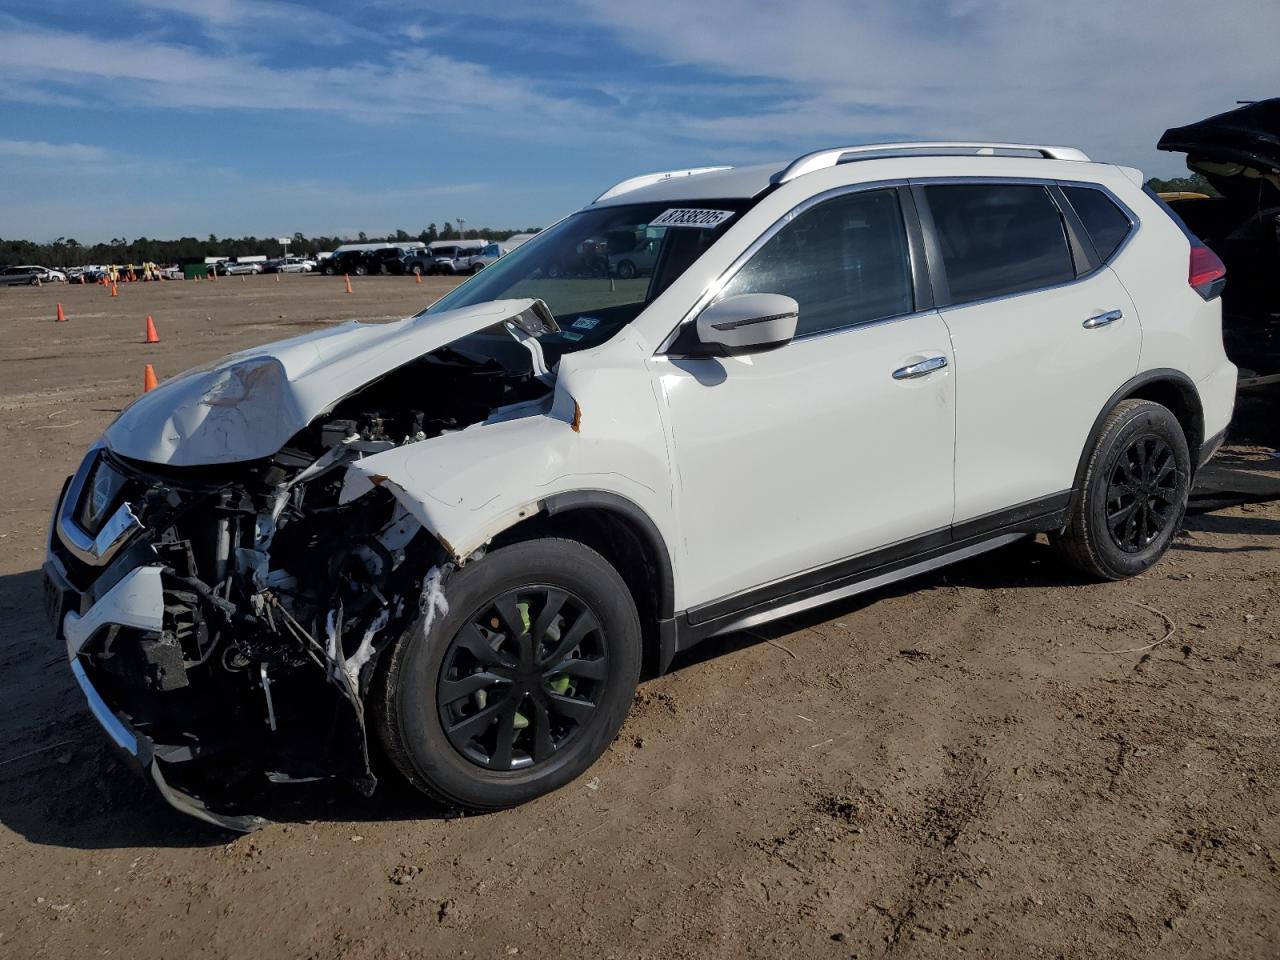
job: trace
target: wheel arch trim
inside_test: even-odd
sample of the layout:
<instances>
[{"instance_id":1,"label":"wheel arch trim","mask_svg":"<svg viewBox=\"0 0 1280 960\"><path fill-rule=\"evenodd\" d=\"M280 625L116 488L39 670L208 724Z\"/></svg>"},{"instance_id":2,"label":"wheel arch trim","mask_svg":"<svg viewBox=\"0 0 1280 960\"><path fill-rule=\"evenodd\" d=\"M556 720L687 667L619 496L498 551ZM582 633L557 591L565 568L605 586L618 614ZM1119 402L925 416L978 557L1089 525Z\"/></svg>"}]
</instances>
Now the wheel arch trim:
<instances>
[{"instance_id":1,"label":"wheel arch trim","mask_svg":"<svg viewBox=\"0 0 1280 960\"><path fill-rule=\"evenodd\" d=\"M1188 434L1185 423L1183 427L1194 475L1198 453L1203 439L1203 406L1195 383L1184 373L1172 368L1155 368L1140 373L1129 379L1112 394L1098 413L1086 439L1073 481L1072 508L1077 502L1082 490L1084 476L1088 466L1090 455L1102 431L1105 420L1112 410L1122 401L1142 394L1145 388L1161 384L1168 384L1177 390L1189 407L1189 412L1195 419L1196 436ZM1178 410L1172 410L1173 415L1182 423Z\"/></svg>"},{"instance_id":2,"label":"wheel arch trim","mask_svg":"<svg viewBox=\"0 0 1280 960\"><path fill-rule=\"evenodd\" d=\"M674 569L669 548L658 526L643 508L627 497L611 491L586 489L559 493L548 496L539 502L541 509L550 517L579 509L594 509L616 514L633 524L644 538L657 565L658 607L660 617L666 619L674 616Z\"/></svg>"}]
</instances>

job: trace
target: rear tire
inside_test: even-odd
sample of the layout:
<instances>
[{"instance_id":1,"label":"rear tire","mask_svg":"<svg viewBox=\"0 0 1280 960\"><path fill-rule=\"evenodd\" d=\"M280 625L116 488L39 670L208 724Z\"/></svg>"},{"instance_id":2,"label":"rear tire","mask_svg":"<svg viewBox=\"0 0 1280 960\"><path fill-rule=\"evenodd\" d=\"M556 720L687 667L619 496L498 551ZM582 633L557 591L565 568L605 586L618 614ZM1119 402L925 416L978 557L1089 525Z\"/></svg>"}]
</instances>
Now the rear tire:
<instances>
[{"instance_id":1,"label":"rear tire","mask_svg":"<svg viewBox=\"0 0 1280 960\"><path fill-rule=\"evenodd\" d=\"M1138 575L1153 566L1165 553L1181 525L1188 500L1192 470L1186 438L1177 418L1165 407L1151 401L1133 399L1121 401L1107 415L1089 457L1067 527L1051 536L1051 542L1070 563L1093 578L1117 580Z\"/></svg>"},{"instance_id":2,"label":"rear tire","mask_svg":"<svg viewBox=\"0 0 1280 960\"><path fill-rule=\"evenodd\" d=\"M636 608L624 580L603 557L579 542L544 538L503 547L453 573L443 585L449 612L435 617L428 632L422 617L395 643L371 699L382 743L395 766L419 790L454 806L480 811L512 807L565 785L588 769L615 737L629 709L639 676L642 638Z\"/></svg>"}]
</instances>

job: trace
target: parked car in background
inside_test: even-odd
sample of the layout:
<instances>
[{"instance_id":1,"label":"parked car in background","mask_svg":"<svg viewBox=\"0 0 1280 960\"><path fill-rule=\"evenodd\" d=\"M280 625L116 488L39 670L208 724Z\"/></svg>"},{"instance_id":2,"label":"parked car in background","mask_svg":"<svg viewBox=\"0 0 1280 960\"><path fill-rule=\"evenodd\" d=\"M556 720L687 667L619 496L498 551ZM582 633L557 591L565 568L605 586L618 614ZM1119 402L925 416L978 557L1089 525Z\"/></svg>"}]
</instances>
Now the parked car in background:
<instances>
[{"instance_id":1,"label":"parked car in background","mask_svg":"<svg viewBox=\"0 0 1280 960\"><path fill-rule=\"evenodd\" d=\"M366 260L369 274L390 274L399 275L407 272L406 259L411 253L408 249L397 247L389 247L366 252Z\"/></svg>"},{"instance_id":2,"label":"parked car in background","mask_svg":"<svg viewBox=\"0 0 1280 960\"><path fill-rule=\"evenodd\" d=\"M505 244L496 242L488 244L476 255L472 256L470 266L473 273L478 271L490 265L509 251Z\"/></svg>"},{"instance_id":3,"label":"parked car in background","mask_svg":"<svg viewBox=\"0 0 1280 960\"><path fill-rule=\"evenodd\" d=\"M1187 168L1204 176L1220 196L1187 196L1165 199L1190 230L1223 260L1230 276L1223 294L1224 334L1228 355L1249 374L1268 375L1280 374L1280 97L1245 105L1186 126L1167 130L1157 144L1159 149L1186 154Z\"/></svg>"},{"instance_id":4,"label":"parked car in background","mask_svg":"<svg viewBox=\"0 0 1280 960\"><path fill-rule=\"evenodd\" d=\"M403 260L404 273L418 275L437 275L442 271L436 258L430 250L416 250Z\"/></svg>"},{"instance_id":5,"label":"parked car in background","mask_svg":"<svg viewBox=\"0 0 1280 960\"><path fill-rule=\"evenodd\" d=\"M1233 411L1237 372L1222 350L1220 260L1141 187L1143 174L1055 146L932 142L834 147L773 164L656 173L623 181L413 317L390 323L345 323L248 350L167 381L136 399L107 427L58 496L43 571L54 636L99 723L176 809L235 830L254 829L254 796L280 782L339 776L367 795L378 786L376 751L426 795L451 807L487 811L527 802L582 775L618 735L645 667L657 674L698 643L894 583L1042 533L1087 578L1112 581L1143 574L1160 560L1179 531L1197 470L1220 445ZM661 241L650 282L622 282L594 268L550 280L550 266L609 253L609 237L642 232ZM671 737L703 737L699 724L671 725Z\"/></svg>"},{"instance_id":6,"label":"parked car in background","mask_svg":"<svg viewBox=\"0 0 1280 960\"><path fill-rule=\"evenodd\" d=\"M257 261L251 262L221 261L215 265L215 271L220 275L252 275L264 273L264 263Z\"/></svg>"},{"instance_id":7,"label":"parked car in background","mask_svg":"<svg viewBox=\"0 0 1280 960\"><path fill-rule=\"evenodd\" d=\"M484 267L483 251L490 244L483 240L468 240L466 241L438 241L431 244L426 250L416 251L405 259L406 272L436 275L470 274Z\"/></svg>"},{"instance_id":8,"label":"parked car in background","mask_svg":"<svg viewBox=\"0 0 1280 960\"><path fill-rule=\"evenodd\" d=\"M0 285L14 286L19 285L35 285L39 283L67 282L67 275L63 272L39 265L18 265L5 268L0 272Z\"/></svg>"},{"instance_id":9,"label":"parked car in background","mask_svg":"<svg viewBox=\"0 0 1280 960\"><path fill-rule=\"evenodd\" d=\"M638 237L633 232L626 231L613 234L608 238L608 252L611 274L623 280L652 275L662 243L662 236L648 236L643 230Z\"/></svg>"},{"instance_id":10,"label":"parked car in background","mask_svg":"<svg viewBox=\"0 0 1280 960\"><path fill-rule=\"evenodd\" d=\"M264 265L264 272L271 273L299 273L312 272L316 266L315 262L307 258L295 256L288 256L267 261Z\"/></svg>"},{"instance_id":11,"label":"parked car in background","mask_svg":"<svg viewBox=\"0 0 1280 960\"><path fill-rule=\"evenodd\" d=\"M370 272L369 250L352 249L338 252L322 261L321 268L324 275L354 275L363 276Z\"/></svg>"}]
</instances>

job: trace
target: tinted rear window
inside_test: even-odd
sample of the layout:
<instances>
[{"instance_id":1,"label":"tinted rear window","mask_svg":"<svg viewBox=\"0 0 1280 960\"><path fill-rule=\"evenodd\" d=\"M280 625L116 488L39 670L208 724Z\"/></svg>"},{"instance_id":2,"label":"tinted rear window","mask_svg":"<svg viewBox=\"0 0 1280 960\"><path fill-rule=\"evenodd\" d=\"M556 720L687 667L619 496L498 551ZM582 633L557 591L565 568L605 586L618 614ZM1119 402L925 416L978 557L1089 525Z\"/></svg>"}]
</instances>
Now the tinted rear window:
<instances>
[{"instance_id":1,"label":"tinted rear window","mask_svg":"<svg viewBox=\"0 0 1280 960\"><path fill-rule=\"evenodd\" d=\"M1063 187L1063 191L1091 237L1098 256L1102 261L1109 260L1127 236L1131 228L1128 216L1102 191L1086 187Z\"/></svg>"},{"instance_id":2,"label":"tinted rear window","mask_svg":"<svg viewBox=\"0 0 1280 960\"><path fill-rule=\"evenodd\" d=\"M1034 185L986 184L945 184L924 187L938 237L952 305L1046 287L1074 279L1075 271L1059 209L1043 186Z\"/></svg>"}]
</instances>

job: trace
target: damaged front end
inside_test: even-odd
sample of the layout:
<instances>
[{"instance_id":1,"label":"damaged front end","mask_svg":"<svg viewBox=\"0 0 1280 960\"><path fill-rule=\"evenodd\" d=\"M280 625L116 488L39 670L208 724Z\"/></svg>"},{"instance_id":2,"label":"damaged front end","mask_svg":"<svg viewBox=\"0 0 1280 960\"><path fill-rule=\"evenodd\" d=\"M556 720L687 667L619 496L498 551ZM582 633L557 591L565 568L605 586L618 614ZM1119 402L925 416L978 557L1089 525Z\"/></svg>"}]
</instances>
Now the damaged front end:
<instances>
[{"instance_id":1,"label":"damaged front end","mask_svg":"<svg viewBox=\"0 0 1280 960\"><path fill-rule=\"evenodd\" d=\"M246 423L245 378L226 374L244 359L212 371L202 393L185 410L177 392L161 437L147 437L137 416L120 418L130 431L109 430L67 484L57 506L45 569L47 601L90 707L118 745L149 773L168 800L185 812L233 830L251 830L263 822L251 812L265 784L341 777L368 796L376 784L369 757L366 703L380 655L423 613L441 603L440 580L448 552L389 491L377 488L343 503L344 478L350 465L369 456L548 404L554 388L535 348L541 313L517 302L507 319L507 341L524 361L501 362L444 344L383 371L324 408L272 454L249 460L192 464L190 449L176 441L168 463L140 459L124 451L170 442L174 423L183 415L193 434L216 438L219 410L233 409L238 424ZM289 415L305 416L305 395Z\"/></svg>"}]
</instances>

